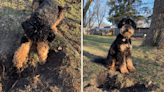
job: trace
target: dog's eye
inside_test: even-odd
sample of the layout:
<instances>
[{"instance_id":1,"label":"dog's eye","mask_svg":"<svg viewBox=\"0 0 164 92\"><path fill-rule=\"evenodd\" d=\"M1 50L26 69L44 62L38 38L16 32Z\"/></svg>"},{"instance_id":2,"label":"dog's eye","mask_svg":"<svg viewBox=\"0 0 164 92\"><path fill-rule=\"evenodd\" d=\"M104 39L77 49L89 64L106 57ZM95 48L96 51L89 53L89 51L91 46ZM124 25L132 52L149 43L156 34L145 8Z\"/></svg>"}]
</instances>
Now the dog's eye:
<instances>
[{"instance_id":1,"label":"dog's eye","mask_svg":"<svg viewBox=\"0 0 164 92\"><path fill-rule=\"evenodd\" d=\"M132 25L132 22L129 22L130 25Z\"/></svg>"}]
</instances>

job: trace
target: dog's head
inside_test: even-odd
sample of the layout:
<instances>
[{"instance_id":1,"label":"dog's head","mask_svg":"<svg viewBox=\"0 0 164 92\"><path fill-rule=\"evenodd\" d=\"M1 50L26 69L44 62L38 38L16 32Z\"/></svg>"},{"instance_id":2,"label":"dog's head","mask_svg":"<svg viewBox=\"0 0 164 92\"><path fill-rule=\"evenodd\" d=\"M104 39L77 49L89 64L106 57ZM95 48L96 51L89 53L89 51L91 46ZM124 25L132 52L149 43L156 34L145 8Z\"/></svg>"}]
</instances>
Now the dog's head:
<instances>
[{"instance_id":1,"label":"dog's head","mask_svg":"<svg viewBox=\"0 0 164 92\"><path fill-rule=\"evenodd\" d=\"M136 25L134 21L132 19L128 18L124 18L119 22L118 27L119 29L120 27L120 33L122 36L130 38L133 34L134 33L134 29L136 29Z\"/></svg>"},{"instance_id":2,"label":"dog's head","mask_svg":"<svg viewBox=\"0 0 164 92\"><path fill-rule=\"evenodd\" d=\"M48 26L40 26L35 24L31 22L29 21L31 20L27 20L23 22L21 23L23 24L21 24L27 37L29 39L35 42L40 42L48 40L50 42L52 42L54 40L55 36L55 34L52 29ZM25 42L27 39L25 38L23 38L21 42Z\"/></svg>"}]
</instances>

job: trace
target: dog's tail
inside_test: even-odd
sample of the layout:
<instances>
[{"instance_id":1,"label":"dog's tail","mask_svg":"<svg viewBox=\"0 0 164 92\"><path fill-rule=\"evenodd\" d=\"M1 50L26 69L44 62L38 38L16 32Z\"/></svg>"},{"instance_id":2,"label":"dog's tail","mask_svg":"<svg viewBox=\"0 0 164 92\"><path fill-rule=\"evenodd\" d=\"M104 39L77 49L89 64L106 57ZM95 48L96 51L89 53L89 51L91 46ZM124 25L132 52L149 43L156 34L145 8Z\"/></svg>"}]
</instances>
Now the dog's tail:
<instances>
[{"instance_id":1,"label":"dog's tail","mask_svg":"<svg viewBox=\"0 0 164 92\"><path fill-rule=\"evenodd\" d=\"M106 64L106 59L104 58L97 58L92 61L99 64L100 64L104 66L106 66L107 62Z\"/></svg>"}]
</instances>

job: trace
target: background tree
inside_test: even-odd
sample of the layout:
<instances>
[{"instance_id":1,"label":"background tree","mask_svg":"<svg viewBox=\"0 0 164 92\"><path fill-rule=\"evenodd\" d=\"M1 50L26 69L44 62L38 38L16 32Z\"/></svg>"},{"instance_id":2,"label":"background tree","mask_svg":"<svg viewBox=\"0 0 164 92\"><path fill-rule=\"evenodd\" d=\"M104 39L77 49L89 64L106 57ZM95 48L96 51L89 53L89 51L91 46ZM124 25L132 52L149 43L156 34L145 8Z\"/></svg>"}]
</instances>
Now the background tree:
<instances>
[{"instance_id":1,"label":"background tree","mask_svg":"<svg viewBox=\"0 0 164 92\"><path fill-rule=\"evenodd\" d=\"M85 18L87 12L90 6L93 4L94 0L87 0L85 6L84 5L84 0L83 1L83 8L84 6L83 11L83 18Z\"/></svg>"},{"instance_id":2,"label":"background tree","mask_svg":"<svg viewBox=\"0 0 164 92\"><path fill-rule=\"evenodd\" d=\"M93 5L92 3L92 7L91 5L86 13L85 17L84 18L84 22L83 20L85 28L86 26L90 28L96 25L98 26L96 27L100 27L101 24L104 18L106 13L106 9L107 5L106 6L106 1L102 0L94 0Z\"/></svg>"},{"instance_id":3,"label":"background tree","mask_svg":"<svg viewBox=\"0 0 164 92\"><path fill-rule=\"evenodd\" d=\"M88 26L90 28L92 28L95 23L97 19L95 15L96 15L96 11L91 9L90 7L88 11L86 18L85 16L83 23L84 21L84 25L85 27Z\"/></svg>"},{"instance_id":4,"label":"background tree","mask_svg":"<svg viewBox=\"0 0 164 92\"><path fill-rule=\"evenodd\" d=\"M110 25L104 22L102 22L100 26L103 27L110 27Z\"/></svg>"},{"instance_id":5,"label":"background tree","mask_svg":"<svg viewBox=\"0 0 164 92\"><path fill-rule=\"evenodd\" d=\"M125 17L129 17L133 19L135 21L137 21L145 18L141 15L140 16L140 12L141 10L137 9L142 3L142 1L140 0L110 0L110 2L108 2L108 5L111 9L110 8L108 20L114 24L118 24L118 22L119 22L121 18ZM141 8L143 10L141 11L147 11L144 9L149 7L145 7Z\"/></svg>"},{"instance_id":6,"label":"background tree","mask_svg":"<svg viewBox=\"0 0 164 92\"><path fill-rule=\"evenodd\" d=\"M150 26L150 28L147 35L146 39L143 41L142 45L145 46L157 46L158 49L164 49L164 11L163 7L164 5L164 1L162 0L155 0L154 5L152 19Z\"/></svg>"},{"instance_id":7,"label":"background tree","mask_svg":"<svg viewBox=\"0 0 164 92\"><path fill-rule=\"evenodd\" d=\"M95 2L94 9L96 10L96 14L98 27L100 27L100 26L102 22L104 17L105 17L106 11L106 5L107 7L106 3L101 3L105 0L95 0L94 4Z\"/></svg>"},{"instance_id":8,"label":"background tree","mask_svg":"<svg viewBox=\"0 0 164 92\"><path fill-rule=\"evenodd\" d=\"M89 28L93 27L97 19L96 16L96 9L95 11L94 7L89 7L89 8L84 19L83 24L84 22L84 27L89 27ZM93 6L94 6L94 5L93 4Z\"/></svg>"}]
</instances>

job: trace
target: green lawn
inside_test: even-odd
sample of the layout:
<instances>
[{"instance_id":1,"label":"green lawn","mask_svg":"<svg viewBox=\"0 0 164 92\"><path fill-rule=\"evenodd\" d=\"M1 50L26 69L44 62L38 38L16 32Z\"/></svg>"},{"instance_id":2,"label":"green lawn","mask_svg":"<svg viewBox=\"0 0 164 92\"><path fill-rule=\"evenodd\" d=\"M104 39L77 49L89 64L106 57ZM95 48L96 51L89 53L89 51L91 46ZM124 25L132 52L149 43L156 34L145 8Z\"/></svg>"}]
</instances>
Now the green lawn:
<instances>
[{"instance_id":1,"label":"green lawn","mask_svg":"<svg viewBox=\"0 0 164 92\"><path fill-rule=\"evenodd\" d=\"M133 49L132 50L132 57L133 63L136 69L136 72L134 73L130 73L129 76L136 79L141 83L147 84L145 83L151 82L158 87L157 91L159 91L163 90L164 83L161 81L164 81L164 71L163 73L164 65L164 52L156 49L156 47L151 47L139 46L142 44L143 40L144 39L138 38L139 39L132 38ZM94 78L93 75L102 70L107 70L107 69L100 65L91 62L94 58L101 57L107 58L106 57L111 44L115 40L116 36L109 36L91 35L85 35L84 38L84 44L83 48L84 56L84 81L88 82Z\"/></svg>"}]
</instances>

